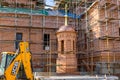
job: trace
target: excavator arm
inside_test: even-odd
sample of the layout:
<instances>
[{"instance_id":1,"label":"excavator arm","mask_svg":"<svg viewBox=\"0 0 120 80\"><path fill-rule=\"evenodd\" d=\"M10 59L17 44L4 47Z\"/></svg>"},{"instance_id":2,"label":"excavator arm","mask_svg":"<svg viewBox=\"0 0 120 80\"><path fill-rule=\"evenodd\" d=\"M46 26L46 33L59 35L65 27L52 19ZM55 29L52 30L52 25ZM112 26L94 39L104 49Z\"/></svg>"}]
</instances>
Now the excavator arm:
<instances>
[{"instance_id":1,"label":"excavator arm","mask_svg":"<svg viewBox=\"0 0 120 80\"><path fill-rule=\"evenodd\" d=\"M29 46L28 48L29 44L26 42L27 43L23 42L25 43L20 43L20 45L21 49L20 47L21 51L20 49L22 56L22 61L26 75L27 79L33 80L33 76L31 62L31 54L29 50ZM25 47L22 47L23 46Z\"/></svg>"},{"instance_id":2,"label":"excavator arm","mask_svg":"<svg viewBox=\"0 0 120 80\"><path fill-rule=\"evenodd\" d=\"M24 70L26 74L27 79L32 80L33 80L33 75L31 65L31 54L29 50L29 46L28 42L20 42L19 47L19 52L16 56L11 62L5 71L4 77L5 75L6 80L16 80L16 77L20 68L21 64L23 65L24 69Z\"/></svg>"}]
</instances>

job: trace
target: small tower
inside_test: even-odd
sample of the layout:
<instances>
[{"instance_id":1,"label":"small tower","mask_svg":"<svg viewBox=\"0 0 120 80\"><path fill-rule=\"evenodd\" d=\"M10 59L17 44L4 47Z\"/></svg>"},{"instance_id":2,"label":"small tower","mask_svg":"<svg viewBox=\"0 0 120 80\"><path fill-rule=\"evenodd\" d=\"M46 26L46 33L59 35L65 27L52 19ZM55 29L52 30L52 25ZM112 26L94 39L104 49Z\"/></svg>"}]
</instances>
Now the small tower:
<instances>
[{"instance_id":1,"label":"small tower","mask_svg":"<svg viewBox=\"0 0 120 80\"><path fill-rule=\"evenodd\" d=\"M73 73L77 71L77 65L76 50L76 33L74 29L70 26L68 25L67 20L67 3L65 6L66 13L65 18L65 25L60 27L58 31L57 32L58 46L58 57L56 62L58 66L57 65L56 72L59 73Z\"/></svg>"},{"instance_id":2,"label":"small tower","mask_svg":"<svg viewBox=\"0 0 120 80\"><path fill-rule=\"evenodd\" d=\"M56 69L57 73L73 73L77 71L77 65L76 50L76 33L74 29L70 26L66 25L62 26L61 26L59 30L57 32L58 46L58 54L57 63L58 67L57 65L57 71Z\"/></svg>"}]
</instances>

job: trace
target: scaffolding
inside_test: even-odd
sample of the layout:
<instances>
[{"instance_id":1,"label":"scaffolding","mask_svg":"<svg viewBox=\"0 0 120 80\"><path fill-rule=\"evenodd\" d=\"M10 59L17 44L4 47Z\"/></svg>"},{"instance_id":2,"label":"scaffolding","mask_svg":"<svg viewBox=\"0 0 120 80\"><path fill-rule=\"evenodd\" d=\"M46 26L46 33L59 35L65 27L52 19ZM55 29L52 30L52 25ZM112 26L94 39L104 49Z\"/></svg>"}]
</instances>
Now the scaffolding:
<instances>
[{"instance_id":1,"label":"scaffolding","mask_svg":"<svg viewBox=\"0 0 120 80\"><path fill-rule=\"evenodd\" d=\"M20 2L18 0L10 1L4 0L1 2L0 13L0 52L7 51L16 51L16 50L18 47L18 43L21 41L28 41L30 44L30 49L32 53L33 65L34 71L47 72L49 73L45 75L51 75L51 72L55 72L57 64L56 65L57 54L59 53L57 50L57 45L56 32L60 26L64 25L64 16L58 16L60 15L52 16L48 16L48 14L43 8L44 5L43 2L39 3L42 7L37 7L37 9L36 9L35 5L33 9L33 3L35 3L36 2L32 0L28 0L29 3L26 3L27 0L26 0L24 5L24 1ZM70 18L73 22L70 22L67 24L74 25L74 20Z\"/></svg>"},{"instance_id":2,"label":"scaffolding","mask_svg":"<svg viewBox=\"0 0 120 80\"><path fill-rule=\"evenodd\" d=\"M85 13L83 16L79 21L81 22L79 28L79 32L80 32L78 36L82 36L79 38L78 39L80 44L77 45L81 46L80 52L82 50L83 53L81 53L81 58L79 58L81 70L84 66L85 65L87 69L86 70L92 74L94 73L92 72L96 72L100 74L117 74L115 75L119 74L120 67L119 69L120 62L119 64L120 59L119 45L119 28L120 22L119 18L120 16L119 9L120 1L118 0L97 0L91 5L87 9L87 0L86 1L84 6L86 9L85 8ZM83 71L85 71L84 68Z\"/></svg>"},{"instance_id":3,"label":"scaffolding","mask_svg":"<svg viewBox=\"0 0 120 80\"><path fill-rule=\"evenodd\" d=\"M83 74L81 73L90 74L120 74L119 72L120 68L120 49L119 51L120 42L119 44L120 38L120 14L119 9L120 1L118 0L65 0L60 0L56 6L55 9L62 10L60 9L65 10L65 7L64 9L66 2L68 5L68 12L76 13L81 17L79 18L74 18L76 19L68 18L68 24L74 26L77 33L77 51L72 51L72 50L68 53L72 52L75 52L77 57L77 62L78 72L75 74ZM18 4L17 0L14 3L12 2L7 3L8 0L2 0L4 1L0 4L5 7L0 7L0 52L5 51L14 51L16 50L16 46L21 40L28 41L30 44L30 48L32 53L33 59L33 63L34 71L44 72L48 72L48 74L45 73L44 75L52 75L52 72L56 72L56 66L63 66L59 64L55 64L58 57L58 53L62 53L57 51L57 47L58 47L57 43L56 32L60 26L64 25L64 16L54 15L56 16L49 16L47 12L42 8L46 5L43 2L43 0L38 0L41 2L36 2L32 0L28 0L29 4L25 3L25 5L22 4L24 3ZM35 7L35 2L39 6ZM68 65L71 66L75 66L73 65ZM67 53L69 52L65 52L63 53ZM19 36L18 38L16 37Z\"/></svg>"}]
</instances>

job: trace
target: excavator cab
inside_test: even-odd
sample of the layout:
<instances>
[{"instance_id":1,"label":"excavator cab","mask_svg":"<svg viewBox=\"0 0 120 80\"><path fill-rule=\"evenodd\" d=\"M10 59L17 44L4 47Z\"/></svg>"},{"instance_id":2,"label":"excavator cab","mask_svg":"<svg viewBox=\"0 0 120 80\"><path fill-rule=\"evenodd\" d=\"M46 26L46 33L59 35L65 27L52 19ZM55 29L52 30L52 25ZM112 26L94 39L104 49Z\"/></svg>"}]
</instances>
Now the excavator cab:
<instances>
[{"instance_id":1,"label":"excavator cab","mask_svg":"<svg viewBox=\"0 0 120 80\"><path fill-rule=\"evenodd\" d=\"M4 75L4 73L6 69L12 60L15 55L15 53L13 52L3 52L1 53L1 57L0 70L0 76Z\"/></svg>"}]
</instances>

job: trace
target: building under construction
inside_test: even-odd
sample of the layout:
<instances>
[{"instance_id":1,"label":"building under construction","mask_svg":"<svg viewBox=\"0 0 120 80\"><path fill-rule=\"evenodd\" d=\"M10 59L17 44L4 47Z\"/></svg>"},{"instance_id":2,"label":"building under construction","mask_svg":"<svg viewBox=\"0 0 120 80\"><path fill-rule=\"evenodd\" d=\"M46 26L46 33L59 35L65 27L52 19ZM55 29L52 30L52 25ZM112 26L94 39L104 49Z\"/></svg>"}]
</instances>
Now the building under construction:
<instances>
[{"instance_id":1,"label":"building under construction","mask_svg":"<svg viewBox=\"0 0 120 80\"><path fill-rule=\"evenodd\" d=\"M53 72L59 74L103 74L116 75L120 75L120 19L120 1L118 0L55 0L55 6L52 6L52 9L43 9L46 5L43 0L0 0L0 52L11 51L16 51L17 48L18 50L18 45L20 41L28 41L30 44L30 50L32 54L32 59L33 67L34 71L43 72Z\"/></svg>"}]
</instances>

